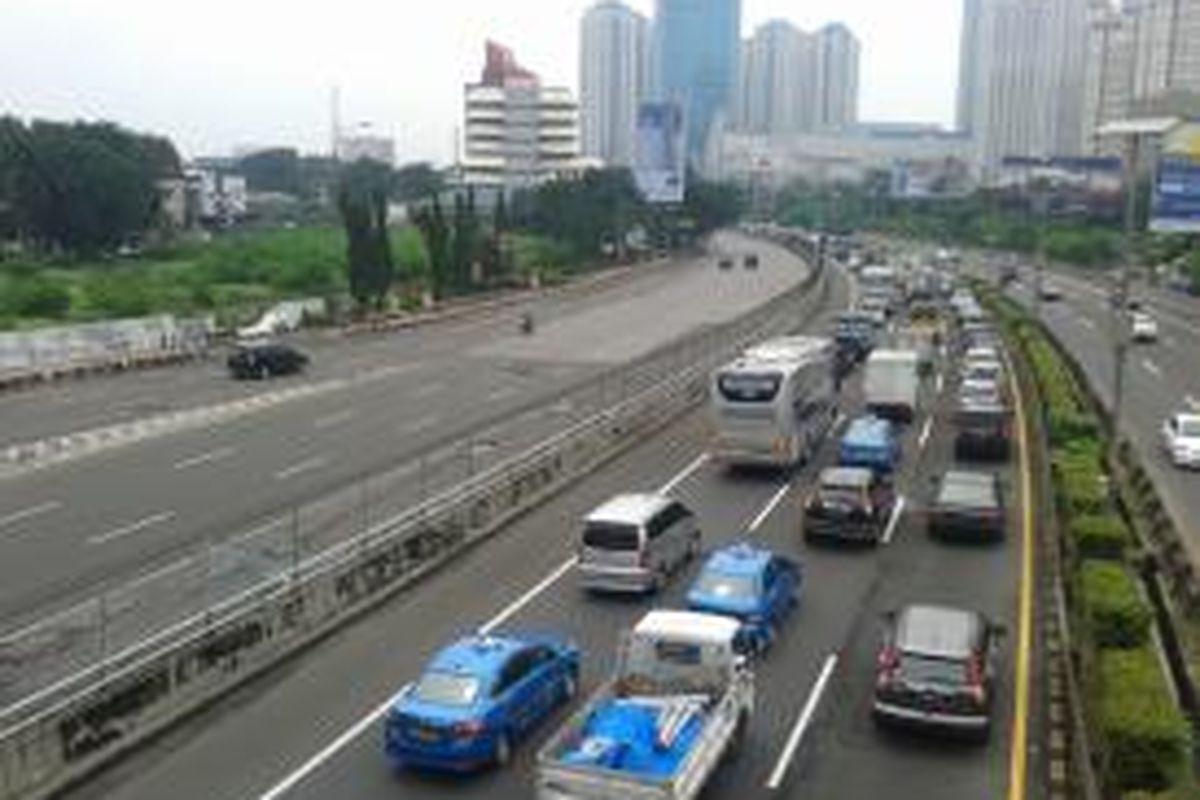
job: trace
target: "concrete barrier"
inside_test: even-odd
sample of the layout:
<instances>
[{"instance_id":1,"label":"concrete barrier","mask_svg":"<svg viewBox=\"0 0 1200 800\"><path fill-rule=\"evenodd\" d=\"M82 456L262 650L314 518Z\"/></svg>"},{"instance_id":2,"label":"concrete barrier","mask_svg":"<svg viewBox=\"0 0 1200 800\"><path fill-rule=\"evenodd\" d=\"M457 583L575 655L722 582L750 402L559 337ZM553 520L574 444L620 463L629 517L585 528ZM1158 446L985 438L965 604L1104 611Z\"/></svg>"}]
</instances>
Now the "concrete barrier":
<instances>
[{"instance_id":1,"label":"concrete barrier","mask_svg":"<svg viewBox=\"0 0 1200 800\"><path fill-rule=\"evenodd\" d=\"M699 349L706 357L674 372L665 379L448 491L312 558L152 640L96 664L32 703L9 708L0 719L0 800L45 798L100 768L147 739L377 606L508 523L694 406L706 396L709 369L743 347L766 336L794 331L825 298L824 279L815 273L798 288L714 334L721 347Z\"/></svg>"}]
</instances>

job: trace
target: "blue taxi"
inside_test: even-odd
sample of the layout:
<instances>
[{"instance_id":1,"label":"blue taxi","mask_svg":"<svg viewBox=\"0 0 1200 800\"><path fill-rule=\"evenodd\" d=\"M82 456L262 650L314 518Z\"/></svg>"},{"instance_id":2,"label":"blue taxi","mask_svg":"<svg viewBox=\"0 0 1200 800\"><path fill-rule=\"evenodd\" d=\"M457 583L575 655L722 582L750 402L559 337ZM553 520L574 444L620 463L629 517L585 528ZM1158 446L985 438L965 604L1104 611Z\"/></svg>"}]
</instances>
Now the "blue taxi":
<instances>
[{"instance_id":1,"label":"blue taxi","mask_svg":"<svg viewBox=\"0 0 1200 800\"><path fill-rule=\"evenodd\" d=\"M743 624L739 633L740 645L748 652L760 653L773 641L782 618L796 605L802 581L800 566L792 560L748 543L739 543L716 550L708 558L687 594L689 609L733 617Z\"/></svg>"},{"instance_id":2,"label":"blue taxi","mask_svg":"<svg viewBox=\"0 0 1200 800\"><path fill-rule=\"evenodd\" d=\"M880 474L892 473L898 466L902 453L901 446L894 424L888 420L869 415L852 419L841 439L839 447L839 465L843 467L853 467L870 469Z\"/></svg>"},{"instance_id":3,"label":"blue taxi","mask_svg":"<svg viewBox=\"0 0 1200 800\"><path fill-rule=\"evenodd\" d=\"M467 771L510 762L515 743L577 694L580 652L572 645L552 639L503 635L464 637L441 650L430 660L420 678L405 689L391 705L385 723L385 753L395 766L436 770Z\"/></svg>"}]
</instances>

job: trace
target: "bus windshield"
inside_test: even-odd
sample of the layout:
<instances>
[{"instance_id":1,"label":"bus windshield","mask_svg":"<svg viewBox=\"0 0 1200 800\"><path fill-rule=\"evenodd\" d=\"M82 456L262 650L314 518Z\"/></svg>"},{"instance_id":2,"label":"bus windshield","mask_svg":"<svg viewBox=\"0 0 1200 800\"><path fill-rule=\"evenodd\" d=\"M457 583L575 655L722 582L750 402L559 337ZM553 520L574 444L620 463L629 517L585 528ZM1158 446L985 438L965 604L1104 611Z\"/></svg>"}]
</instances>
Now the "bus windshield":
<instances>
[{"instance_id":1,"label":"bus windshield","mask_svg":"<svg viewBox=\"0 0 1200 800\"><path fill-rule=\"evenodd\" d=\"M778 394L782 381L782 375L778 373L739 373L722 374L718 379L718 389L723 399L729 402L740 403L771 403Z\"/></svg>"}]
</instances>

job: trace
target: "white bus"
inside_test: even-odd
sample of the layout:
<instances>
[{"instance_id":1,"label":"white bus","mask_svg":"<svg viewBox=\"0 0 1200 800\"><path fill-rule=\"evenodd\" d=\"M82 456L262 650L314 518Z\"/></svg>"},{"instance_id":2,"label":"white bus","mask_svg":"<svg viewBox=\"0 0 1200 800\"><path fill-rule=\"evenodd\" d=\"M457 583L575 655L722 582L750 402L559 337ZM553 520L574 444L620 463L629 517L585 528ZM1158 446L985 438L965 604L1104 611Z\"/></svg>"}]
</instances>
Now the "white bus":
<instances>
[{"instance_id":1,"label":"white bus","mask_svg":"<svg viewBox=\"0 0 1200 800\"><path fill-rule=\"evenodd\" d=\"M831 428L837 414L837 389L834 378L836 349L829 338L796 336L770 340L748 350L737 360L715 371L712 378L711 407L714 430L713 459L732 465L790 467L809 461Z\"/></svg>"}]
</instances>

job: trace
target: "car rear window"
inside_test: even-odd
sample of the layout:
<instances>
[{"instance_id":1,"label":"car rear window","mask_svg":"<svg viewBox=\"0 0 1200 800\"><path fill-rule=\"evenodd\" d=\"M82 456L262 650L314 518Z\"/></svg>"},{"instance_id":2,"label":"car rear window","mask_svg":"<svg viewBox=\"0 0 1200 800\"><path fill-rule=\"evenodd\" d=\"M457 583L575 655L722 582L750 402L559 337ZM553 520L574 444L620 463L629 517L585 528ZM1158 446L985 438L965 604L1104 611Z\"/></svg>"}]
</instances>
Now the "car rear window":
<instances>
[{"instance_id":1,"label":"car rear window","mask_svg":"<svg viewBox=\"0 0 1200 800\"><path fill-rule=\"evenodd\" d=\"M960 661L905 653L901 659L899 677L906 682L950 686L961 686L966 681L966 668L964 663Z\"/></svg>"},{"instance_id":2,"label":"car rear window","mask_svg":"<svg viewBox=\"0 0 1200 800\"><path fill-rule=\"evenodd\" d=\"M778 373L733 373L721 375L718 379L718 388L724 399L730 402L747 403L768 403L774 400L779 391L782 381L782 375Z\"/></svg>"},{"instance_id":3,"label":"car rear window","mask_svg":"<svg viewBox=\"0 0 1200 800\"><path fill-rule=\"evenodd\" d=\"M750 576L721 574L708 572L701 575L698 580L696 588L699 593L717 598L742 600L751 599L756 596L756 590L755 581Z\"/></svg>"},{"instance_id":4,"label":"car rear window","mask_svg":"<svg viewBox=\"0 0 1200 800\"><path fill-rule=\"evenodd\" d=\"M640 542L639 529L635 525L607 522L587 522L583 534L583 542L586 547L597 549L619 551L635 551L639 549Z\"/></svg>"},{"instance_id":5,"label":"car rear window","mask_svg":"<svg viewBox=\"0 0 1200 800\"><path fill-rule=\"evenodd\" d=\"M995 488L988 479L979 480L971 476L959 476L951 474L944 479L939 496L939 502L946 504L983 508L991 508L996 506Z\"/></svg>"},{"instance_id":6,"label":"car rear window","mask_svg":"<svg viewBox=\"0 0 1200 800\"><path fill-rule=\"evenodd\" d=\"M474 676L443 672L429 672L422 676L414 690L413 696L420 701L434 704L452 706L466 706L472 704L478 696L481 682Z\"/></svg>"}]
</instances>

